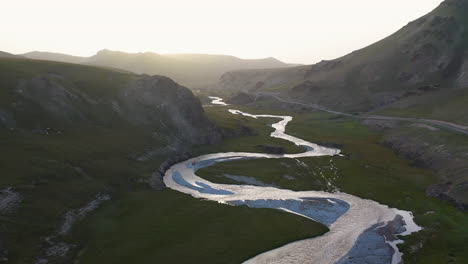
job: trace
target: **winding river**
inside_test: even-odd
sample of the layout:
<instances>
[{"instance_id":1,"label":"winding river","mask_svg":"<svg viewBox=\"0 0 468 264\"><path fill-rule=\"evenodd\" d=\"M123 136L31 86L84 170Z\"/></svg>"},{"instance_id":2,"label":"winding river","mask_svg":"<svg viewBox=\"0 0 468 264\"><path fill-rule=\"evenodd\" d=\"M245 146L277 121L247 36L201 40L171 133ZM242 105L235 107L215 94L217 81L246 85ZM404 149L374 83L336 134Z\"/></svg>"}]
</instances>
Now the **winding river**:
<instances>
[{"instance_id":1,"label":"winding river","mask_svg":"<svg viewBox=\"0 0 468 264\"><path fill-rule=\"evenodd\" d=\"M305 148L306 152L295 154L275 154L235 152L208 154L196 157L174 165L164 174L164 181L167 187L183 193L189 194L196 198L211 200L230 205L245 205L255 208L269 208L276 209L299 215L326 225L331 230L322 236L294 242L261 254L244 263L300 263L327 264L336 263L343 264L360 263L397 264L401 262L401 255L396 245L403 242L396 235L405 236L422 229L414 223L411 212L394 209L371 200L362 199L352 195L340 192L333 193L320 191L294 191L272 187L248 185L234 185L213 183L199 177L195 174L197 170L222 162L251 159L274 159L295 158L339 155L341 150L320 146L285 133L286 126L293 118L289 116L263 115L253 115L237 110L230 109L229 113L255 118L276 118L281 120L271 126L276 130L271 133L272 137L283 139ZM213 105L226 105L221 98L211 97Z\"/></svg>"}]
</instances>

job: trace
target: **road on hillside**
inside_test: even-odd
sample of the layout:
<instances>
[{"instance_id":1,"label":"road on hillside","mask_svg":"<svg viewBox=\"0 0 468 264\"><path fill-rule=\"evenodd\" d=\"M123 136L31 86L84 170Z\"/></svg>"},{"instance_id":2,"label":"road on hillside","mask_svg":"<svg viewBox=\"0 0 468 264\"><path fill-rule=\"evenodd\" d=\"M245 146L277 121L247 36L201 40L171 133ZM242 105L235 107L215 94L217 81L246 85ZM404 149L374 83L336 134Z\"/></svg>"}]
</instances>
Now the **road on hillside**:
<instances>
[{"instance_id":1,"label":"road on hillside","mask_svg":"<svg viewBox=\"0 0 468 264\"><path fill-rule=\"evenodd\" d=\"M299 102L291 99L286 99L274 94L264 93L258 93L257 95L269 96L279 101L286 103L299 105L313 108L319 110L334 114L360 119L386 120L401 121L406 121L425 124L428 124L444 128L461 133L468 136L468 127L453 123L444 121L436 120L415 118L399 117L390 116L368 115L355 115L347 113L331 110L315 104Z\"/></svg>"}]
</instances>

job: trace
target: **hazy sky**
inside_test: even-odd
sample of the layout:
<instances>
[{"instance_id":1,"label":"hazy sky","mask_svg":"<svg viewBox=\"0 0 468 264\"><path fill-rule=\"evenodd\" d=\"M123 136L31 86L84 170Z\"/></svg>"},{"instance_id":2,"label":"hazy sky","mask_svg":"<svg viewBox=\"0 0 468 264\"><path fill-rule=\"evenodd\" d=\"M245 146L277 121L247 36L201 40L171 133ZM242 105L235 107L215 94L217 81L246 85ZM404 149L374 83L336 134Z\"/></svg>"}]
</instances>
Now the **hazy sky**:
<instances>
[{"instance_id":1,"label":"hazy sky","mask_svg":"<svg viewBox=\"0 0 468 264\"><path fill-rule=\"evenodd\" d=\"M196 53L227 54L245 58L275 57L286 62L312 63L325 59L333 59L370 44L387 36L413 20L429 12L439 4L442 0L247 0L78 0L74 1L60 0L3 0L0 18L0 50L15 53L22 53L34 50L58 52L84 56L89 56L104 48L132 52L152 51L158 53Z\"/></svg>"}]
</instances>

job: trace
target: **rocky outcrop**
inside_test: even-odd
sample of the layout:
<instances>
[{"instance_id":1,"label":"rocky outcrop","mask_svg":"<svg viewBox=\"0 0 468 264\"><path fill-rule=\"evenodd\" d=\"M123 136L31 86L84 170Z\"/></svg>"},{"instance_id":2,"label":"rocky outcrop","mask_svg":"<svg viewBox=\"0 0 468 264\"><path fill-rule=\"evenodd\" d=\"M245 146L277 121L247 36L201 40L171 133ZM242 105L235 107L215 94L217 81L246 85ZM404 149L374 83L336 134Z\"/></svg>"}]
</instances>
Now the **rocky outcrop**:
<instances>
[{"instance_id":1,"label":"rocky outcrop","mask_svg":"<svg viewBox=\"0 0 468 264\"><path fill-rule=\"evenodd\" d=\"M18 206L21 201L21 196L17 191L16 193L12 187L8 187L8 188L1 190L0 191L0 216L3 215L8 215L14 213Z\"/></svg>"},{"instance_id":2,"label":"rocky outcrop","mask_svg":"<svg viewBox=\"0 0 468 264\"><path fill-rule=\"evenodd\" d=\"M213 124L209 122L205 115L200 102L193 94L190 90L179 85L167 77L159 76L150 76L144 75L131 81L129 85L119 93L120 101L123 103L121 108L127 110L120 113L129 121L141 125L161 125L166 128L171 127L175 130L177 136L193 143L213 143L220 140L219 134L217 134Z\"/></svg>"},{"instance_id":3,"label":"rocky outcrop","mask_svg":"<svg viewBox=\"0 0 468 264\"><path fill-rule=\"evenodd\" d=\"M195 144L201 144L217 142L221 139L220 134L214 126L206 117L200 102L188 89L179 85L171 79L161 76L135 75L100 69L69 64L59 65L52 63L25 61L24 64L30 63L37 68L37 73L33 76L25 76L10 80L11 86L1 87L13 95L0 104L0 127L45 134L58 132L84 126L91 127L97 126L106 127L125 126L136 126L155 131L162 135L181 140L186 143ZM12 73L17 69L11 69Z\"/></svg>"},{"instance_id":4,"label":"rocky outcrop","mask_svg":"<svg viewBox=\"0 0 468 264\"><path fill-rule=\"evenodd\" d=\"M426 192L429 196L448 201L460 208L468 209L468 197L466 194L468 191L468 146L465 144L458 144L454 140L441 137L439 129L426 125L400 124L393 121L365 121L364 123L372 128L380 130L384 136L382 142L383 145L390 148L398 154L413 161L413 165L416 166L430 169L436 173L438 179L436 183L427 187Z\"/></svg>"},{"instance_id":5,"label":"rocky outcrop","mask_svg":"<svg viewBox=\"0 0 468 264\"><path fill-rule=\"evenodd\" d=\"M65 238L71 231L73 227L77 222L82 220L87 216L100 207L102 203L110 200L112 198L107 194L98 194L95 199L89 202L82 207L67 211L64 216L64 221L57 231L57 232L43 239L42 254L36 259L35 264L60 263L65 263L70 262L74 258L73 254L76 254L77 245L66 242Z\"/></svg>"},{"instance_id":6,"label":"rocky outcrop","mask_svg":"<svg viewBox=\"0 0 468 264\"><path fill-rule=\"evenodd\" d=\"M192 156L190 153L181 153L183 154L174 155L162 162L160 166L158 171L153 172L151 176L147 181L147 182L153 189L158 190L162 190L166 187L163 180L164 175L167 170L173 165L182 161L184 161L188 159Z\"/></svg>"}]
</instances>

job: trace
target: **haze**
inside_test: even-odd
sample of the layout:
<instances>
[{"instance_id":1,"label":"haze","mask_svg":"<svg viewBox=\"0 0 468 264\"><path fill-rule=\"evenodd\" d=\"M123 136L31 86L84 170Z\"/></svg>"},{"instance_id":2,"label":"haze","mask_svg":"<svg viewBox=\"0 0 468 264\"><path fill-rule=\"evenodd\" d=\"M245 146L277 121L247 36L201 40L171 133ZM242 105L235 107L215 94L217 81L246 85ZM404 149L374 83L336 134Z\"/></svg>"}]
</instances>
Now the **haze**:
<instances>
[{"instance_id":1,"label":"haze","mask_svg":"<svg viewBox=\"0 0 468 264\"><path fill-rule=\"evenodd\" d=\"M99 2L90 0L74 1L52 0L34 1L16 0L2 3L3 12L0 21L2 26L0 50L18 54L34 50L57 52L83 56L88 56L103 48L131 52L152 51L158 53L192 53L227 54L245 58L275 57L286 62L297 63L312 63L325 59L333 59L386 37L406 24L435 8L442 1L438 0L406 0L383 1L367 0L345 1L332 0L328 1L294 0L289 1L251 0L224 1L216 0L182 1L184 0L156 1L135 0L131 1L104 0Z\"/></svg>"}]
</instances>

